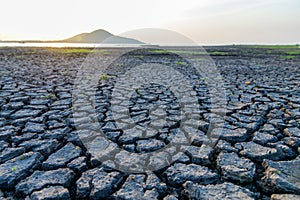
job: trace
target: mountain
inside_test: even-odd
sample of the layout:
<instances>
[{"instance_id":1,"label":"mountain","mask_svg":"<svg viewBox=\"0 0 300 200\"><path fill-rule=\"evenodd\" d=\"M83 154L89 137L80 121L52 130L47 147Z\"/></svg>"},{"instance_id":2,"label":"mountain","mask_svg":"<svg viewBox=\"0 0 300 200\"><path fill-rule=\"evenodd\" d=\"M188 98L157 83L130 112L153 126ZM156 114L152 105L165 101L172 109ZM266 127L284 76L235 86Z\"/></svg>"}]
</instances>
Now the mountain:
<instances>
[{"instance_id":1,"label":"mountain","mask_svg":"<svg viewBox=\"0 0 300 200\"><path fill-rule=\"evenodd\" d=\"M100 29L95 31L94 31L90 33L83 33L79 34L67 39L63 40L64 42L81 43L99 43L112 36L114 35L104 30Z\"/></svg>"},{"instance_id":2,"label":"mountain","mask_svg":"<svg viewBox=\"0 0 300 200\"><path fill-rule=\"evenodd\" d=\"M66 39L64 40L62 40L62 42L75 43L97 43L116 44L143 44L143 43L139 41L134 39L117 36L115 36L112 34L102 29L100 29L89 33L82 33Z\"/></svg>"}]
</instances>

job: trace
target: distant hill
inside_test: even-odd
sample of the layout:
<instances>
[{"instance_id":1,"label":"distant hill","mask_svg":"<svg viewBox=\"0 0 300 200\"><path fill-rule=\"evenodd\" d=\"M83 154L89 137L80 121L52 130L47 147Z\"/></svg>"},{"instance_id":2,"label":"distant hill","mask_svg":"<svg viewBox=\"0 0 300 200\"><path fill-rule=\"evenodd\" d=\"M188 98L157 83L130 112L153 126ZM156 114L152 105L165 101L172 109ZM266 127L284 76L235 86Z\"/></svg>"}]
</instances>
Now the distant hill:
<instances>
[{"instance_id":1,"label":"distant hill","mask_svg":"<svg viewBox=\"0 0 300 200\"><path fill-rule=\"evenodd\" d=\"M61 42L76 43L97 43L116 44L143 44L143 43L139 41L134 39L117 36L115 36L112 34L102 29L101 29L88 33L82 33L66 39L61 41Z\"/></svg>"}]
</instances>

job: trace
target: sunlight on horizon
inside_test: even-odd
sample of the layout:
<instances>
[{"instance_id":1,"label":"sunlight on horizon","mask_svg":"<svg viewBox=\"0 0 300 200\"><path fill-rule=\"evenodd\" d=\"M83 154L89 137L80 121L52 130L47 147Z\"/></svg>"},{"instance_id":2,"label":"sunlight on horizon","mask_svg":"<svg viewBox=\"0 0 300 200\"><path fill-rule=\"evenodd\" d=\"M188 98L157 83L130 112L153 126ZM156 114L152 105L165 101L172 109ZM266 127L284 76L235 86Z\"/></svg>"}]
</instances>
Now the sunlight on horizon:
<instances>
[{"instance_id":1,"label":"sunlight on horizon","mask_svg":"<svg viewBox=\"0 0 300 200\"><path fill-rule=\"evenodd\" d=\"M123 1L113 0L93 0L87 1L71 0L61 1L55 0L49 1L29 0L25 1L11 0L4 0L1 5L2 9L0 13L0 40L58 40L68 38L80 33L91 32L98 29L103 29L113 34L117 35L134 29L149 28L159 28L172 30L182 34L190 38L198 43L259 43L263 42L267 43L271 42L286 43L300 43L300 25L299 20L300 16L300 2L297 0L249 0L242 1L238 0L225 0L221 2L216 0L202 0L198 1L188 0L184 1L178 0L167 0L163 1L155 0L150 1L130 0Z\"/></svg>"}]
</instances>

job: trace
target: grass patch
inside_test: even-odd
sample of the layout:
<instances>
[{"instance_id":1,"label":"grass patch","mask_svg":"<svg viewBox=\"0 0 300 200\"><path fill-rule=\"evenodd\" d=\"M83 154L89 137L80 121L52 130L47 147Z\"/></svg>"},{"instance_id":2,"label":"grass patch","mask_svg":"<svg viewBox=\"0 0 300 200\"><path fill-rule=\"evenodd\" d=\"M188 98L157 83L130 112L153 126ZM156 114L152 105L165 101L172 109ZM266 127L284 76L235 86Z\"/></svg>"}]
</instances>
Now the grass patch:
<instances>
[{"instance_id":1,"label":"grass patch","mask_svg":"<svg viewBox=\"0 0 300 200\"><path fill-rule=\"evenodd\" d=\"M63 50L58 52L65 54L78 53L89 53L93 50L87 49L65 49Z\"/></svg>"},{"instance_id":2,"label":"grass patch","mask_svg":"<svg viewBox=\"0 0 300 200\"><path fill-rule=\"evenodd\" d=\"M143 59L145 57L142 55L135 55L134 58Z\"/></svg>"},{"instance_id":3,"label":"grass patch","mask_svg":"<svg viewBox=\"0 0 300 200\"><path fill-rule=\"evenodd\" d=\"M292 55L300 55L300 51L289 51L284 53L287 53L285 54Z\"/></svg>"},{"instance_id":4,"label":"grass patch","mask_svg":"<svg viewBox=\"0 0 300 200\"><path fill-rule=\"evenodd\" d=\"M169 53L172 51L168 50L163 50L157 49L159 50L151 50L152 53Z\"/></svg>"},{"instance_id":5,"label":"grass patch","mask_svg":"<svg viewBox=\"0 0 300 200\"><path fill-rule=\"evenodd\" d=\"M271 171L274 172L274 173L279 175L283 173L279 170L275 169Z\"/></svg>"},{"instance_id":6,"label":"grass patch","mask_svg":"<svg viewBox=\"0 0 300 200\"><path fill-rule=\"evenodd\" d=\"M103 73L100 77L101 80L105 80L104 81L114 77L115 76L111 76L107 74Z\"/></svg>"},{"instance_id":7,"label":"grass patch","mask_svg":"<svg viewBox=\"0 0 300 200\"><path fill-rule=\"evenodd\" d=\"M52 94L49 94L43 97L45 99L57 99L57 97L54 93L50 93Z\"/></svg>"},{"instance_id":8,"label":"grass patch","mask_svg":"<svg viewBox=\"0 0 300 200\"><path fill-rule=\"evenodd\" d=\"M68 54L85 53L106 53L107 51L103 49L96 49L80 48L66 48L68 49L62 48L56 48L52 49L53 51L64 54Z\"/></svg>"},{"instance_id":9,"label":"grass patch","mask_svg":"<svg viewBox=\"0 0 300 200\"><path fill-rule=\"evenodd\" d=\"M180 65L187 66L188 64L188 63L180 61L176 61L178 62L175 62L175 64Z\"/></svg>"},{"instance_id":10,"label":"grass patch","mask_svg":"<svg viewBox=\"0 0 300 200\"><path fill-rule=\"evenodd\" d=\"M265 53L268 54L277 54L281 55L281 58L284 59L291 59L296 57L294 56L300 55L300 50L299 45L251 45L253 46L249 45L251 46L246 46L244 47L253 48L262 49L266 49Z\"/></svg>"},{"instance_id":11,"label":"grass patch","mask_svg":"<svg viewBox=\"0 0 300 200\"><path fill-rule=\"evenodd\" d=\"M177 50L163 50L159 49L157 50L153 50L150 52L157 53L167 53L182 54L197 55L208 55L208 53L207 52L199 51L193 51Z\"/></svg>"},{"instance_id":12,"label":"grass patch","mask_svg":"<svg viewBox=\"0 0 300 200\"><path fill-rule=\"evenodd\" d=\"M19 169L17 168L19 167L15 166L11 168L12 173L13 172Z\"/></svg>"},{"instance_id":13,"label":"grass patch","mask_svg":"<svg viewBox=\"0 0 300 200\"><path fill-rule=\"evenodd\" d=\"M297 57L296 55L288 55L286 56L282 56L279 58L284 59L293 59Z\"/></svg>"},{"instance_id":14,"label":"grass patch","mask_svg":"<svg viewBox=\"0 0 300 200\"><path fill-rule=\"evenodd\" d=\"M212 52L208 54L218 56L224 56L229 54L225 52L214 51L216 52Z\"/></svg>"}]
</instances>

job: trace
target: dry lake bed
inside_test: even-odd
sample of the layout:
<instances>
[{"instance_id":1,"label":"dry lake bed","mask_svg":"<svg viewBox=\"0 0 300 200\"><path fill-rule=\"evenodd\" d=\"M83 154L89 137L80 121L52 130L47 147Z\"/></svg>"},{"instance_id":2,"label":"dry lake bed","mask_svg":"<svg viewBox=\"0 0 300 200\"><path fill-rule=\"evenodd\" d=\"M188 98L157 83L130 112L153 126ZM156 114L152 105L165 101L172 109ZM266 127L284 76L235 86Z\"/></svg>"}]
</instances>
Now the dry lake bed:
<instances>
[{"instance_id":1,"label":"dry lake bed","mask_svg":"<svg viewBox=\"0 0 300 200\"><path fill-rule=\"evenodd\" d=\"M166 200L185 199L271 199L292 200L300 199L300 52L299 46L225 46L223 47L205 47L207 54L200 48L192 47L178 48L102 48L93 50L85 48L36 48L30 47L10 48L0 47L0 199L162 199Z\"/></svg>"}]
</instances>

